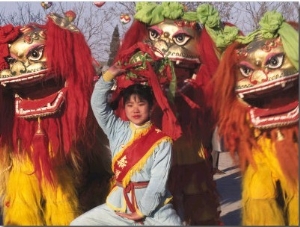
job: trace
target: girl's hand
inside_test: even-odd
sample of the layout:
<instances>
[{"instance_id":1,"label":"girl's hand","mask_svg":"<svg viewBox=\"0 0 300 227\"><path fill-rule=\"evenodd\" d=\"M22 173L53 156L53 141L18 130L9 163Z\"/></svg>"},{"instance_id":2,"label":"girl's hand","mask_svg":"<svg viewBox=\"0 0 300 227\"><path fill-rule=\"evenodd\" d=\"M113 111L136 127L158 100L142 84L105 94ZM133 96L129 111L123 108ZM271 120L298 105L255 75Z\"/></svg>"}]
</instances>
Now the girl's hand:
<instances>
[{"instance_id":1,"label":"girl's hand","mask_svg":"<svg viewBox=\"0 0 300 227\"><path fill-rule=\"evenodd\" d=\"M132 220L136 221L140 220L144 218L144 216L140 216L137 212L131 213L126 213L116 212L116 214L122 217Z\"/></svg>"},{"instance_id":2,"label":"girl's hand","mask_svg":"<svg viewBox=\"0 0 300 227\"><path fill-rule=\"evenodd\" d=\"M108 71L115 77L126 72L126 70L121 68L121 67L118 63L118 62L116 63L109 68Z\"/></svg>"}]
</instances>

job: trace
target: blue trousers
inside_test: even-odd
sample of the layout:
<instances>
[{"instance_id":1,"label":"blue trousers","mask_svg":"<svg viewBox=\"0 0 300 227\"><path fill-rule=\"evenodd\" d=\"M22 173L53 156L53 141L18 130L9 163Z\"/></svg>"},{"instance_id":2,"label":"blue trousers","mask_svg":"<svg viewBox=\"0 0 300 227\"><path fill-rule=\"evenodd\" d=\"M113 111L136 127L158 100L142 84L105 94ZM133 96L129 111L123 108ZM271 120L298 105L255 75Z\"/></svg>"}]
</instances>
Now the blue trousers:
<instances>
[{"instance_id":1,"label":"blue trousers","mask_svg":"<svg viewBox=\"0 0 300 227\"><path fill-rule=\"evenodd\" d=\"M118 216L114 211L105 204L96 207L92 209L81 215L72 221L70 225L73 226L82 226L86 225L87 226L91 225L96 226L103 226L108 225L115 226L119 225L120 226L129 226L142 225L141 223ZM182 222L174 209L172 204L166 204L158 209L153 215L147 216L143 222L143 225L167 225L171 226L172 225L181 226Z\"/></svg>"}]
</instances>

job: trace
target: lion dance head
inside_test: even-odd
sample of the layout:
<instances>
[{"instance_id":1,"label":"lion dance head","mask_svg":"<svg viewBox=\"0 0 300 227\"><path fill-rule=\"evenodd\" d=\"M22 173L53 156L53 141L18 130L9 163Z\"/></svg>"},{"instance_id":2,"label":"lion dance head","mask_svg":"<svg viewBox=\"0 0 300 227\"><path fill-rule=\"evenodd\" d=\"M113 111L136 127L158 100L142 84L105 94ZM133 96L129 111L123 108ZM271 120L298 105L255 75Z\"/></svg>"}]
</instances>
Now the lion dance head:
<instances>
[{"instance_id":1,"label":"lion dance head","mask_svg":"<svg viewBox=\"0 0 300 227\"><path fill-rule=\"evenodd\" d=\"M211 141L214 125L213 115L211 111L212 90L211 79L219 63L219 57L226 45L226 39L215 40L216 34L224 34L231 25L222 22L217 11L211 4L200 4L195 11L189 11L185 5L177 2L163 2L159 4L151 2L138 2L136 6L135 20L126 33L116 57L115 62L127 70L125 74L117 77L115 89L112 93L112 106L119 102L119 107L122 103L119 98L122 89L133 83L144 83L150 85L153 89L157 104L151 115L152 121L174 140L174 151L173 166L169 180L171 190L177 203L176 207L186 223L193 225L203 224L218 225L218 214L217 207L219 203L218 198L213 180L209 162L207 162L211 146ZM126 120L121 108L115 107L117 114ZM178 202L184 196L184 200Z\"/></svg>"},{"instance_id":2,"label":"lion dance head","mask_svg":"<svg viewBox=\"0 0 300 227\"><path fill-rule=\"evenodd\" d=\"M237 36L235 40L226 50L213 80L215 90L214 109L218 118L219 131L224 140L226 148L233 154L238 153L239 162L244 178L243 189L243 204L244 208L243 225L257 225L261 223L292 224L298 225L298 204L291 202L294 198L298 199L298 132L299 110L298 86L299 80L299 41L297 29L297 24L285 21L280 13L272 11L266 13L259 22L260 28L246 36ZM262 200L263 195L257 192L276 190L277 201L282 210L289 209L289 214L283 213L285 222L263 221L258 219L254 222L250 222L251 212L255 211L247 206L254 197ZM273 186L264 181L261 182L257 179L274 180ZM282 193L285 197L283 203L279 198ZM264 187L263 191L258 187L257 182ZM261 211L257 204L257 213ZM264 217L272 217L271 214ZM270 172L272 176L267 177ZM278 212L276 216L281 217Z\"/></svg>"},{"instance_id":3,"label":"lion dance head","mask_svg":"<svg viewBox=\"0 0 300 227\"><path fill-rule=\"evenodd\" d=\"M71 11L67 11L64 18L54 13L49 14L45 26L33 23L22 27L15 27L8 25L0 28L0 85L0 119L1 152L9 156L18 157L24 156L32 162L33 170L40 182L45 181L55 184L58 177L53 172L54 166L71 165L76 169L83 167L79 163L86 152L94 146L96 140L95 135L96 125L90 107L90 99L96 74L93 64L93 59L89 48L83 35L72 22L76 15ZM7 167L9 167L9 157L7 160ZM79 176L75 172L73 177Z\"/></svg>"}]
</instances>

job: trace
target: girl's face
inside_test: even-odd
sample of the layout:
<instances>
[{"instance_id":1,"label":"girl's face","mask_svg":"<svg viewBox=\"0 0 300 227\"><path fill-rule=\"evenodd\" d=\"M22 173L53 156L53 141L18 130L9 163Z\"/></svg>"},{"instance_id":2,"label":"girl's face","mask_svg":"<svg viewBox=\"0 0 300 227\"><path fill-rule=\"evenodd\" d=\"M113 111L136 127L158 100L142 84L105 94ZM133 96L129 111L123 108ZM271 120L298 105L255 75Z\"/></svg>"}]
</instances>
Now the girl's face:
<instances>
[{"instance_id":1,"label":"girl's face","mask_svg":"<svg viewBox=\"0 0 300 227\"><path fill-rule=\"evenodd\" d=\"M140 99L140 97L134 94L132 95L131 95L129 100L125 102L125 112L127 117L130 121L136 125L140 126L142 125L150 119L150 108L149 104L146 100Z\"/></svg>"}]
</instances>

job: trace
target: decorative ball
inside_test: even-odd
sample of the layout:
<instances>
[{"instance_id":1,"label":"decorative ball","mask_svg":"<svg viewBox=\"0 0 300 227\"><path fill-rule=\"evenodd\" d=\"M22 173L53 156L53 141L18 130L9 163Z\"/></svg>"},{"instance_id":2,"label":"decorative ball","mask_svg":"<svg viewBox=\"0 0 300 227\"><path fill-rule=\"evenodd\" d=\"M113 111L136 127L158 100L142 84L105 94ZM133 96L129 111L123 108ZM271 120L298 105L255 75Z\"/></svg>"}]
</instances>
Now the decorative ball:
<instances>
[{"instance_id":1,"label":"decorative ball","mask_svg":"<svg viewBox=\"0 0 300 227\"><path fill-rule=\"evenodd\" d=\"M47 9L51 7L52 6L52 2L41 2L41 6L45 9Z\"/></svg>"},{"instance_id":2,"label":"decorative ball","mask_svg":"<svg viewBox=\"0 0 300 227\"><path fill-rule=\"evenodd\" d=\"M106 3L104 2L93 2L93 3L96 7L100 8Z\"/></svg>"},{"instance_id":3,"label":"decorative ball","mask_svg":"<svg viewBox=\"0 0 300 227\"><path fill-rule=\"evenodd\" d=\"M120 21L124 24L126 24L130 22L131 20L131 18L129 14L127 13L125 14L121 14L120 17Z\"/></svg>"}]
</instances>

